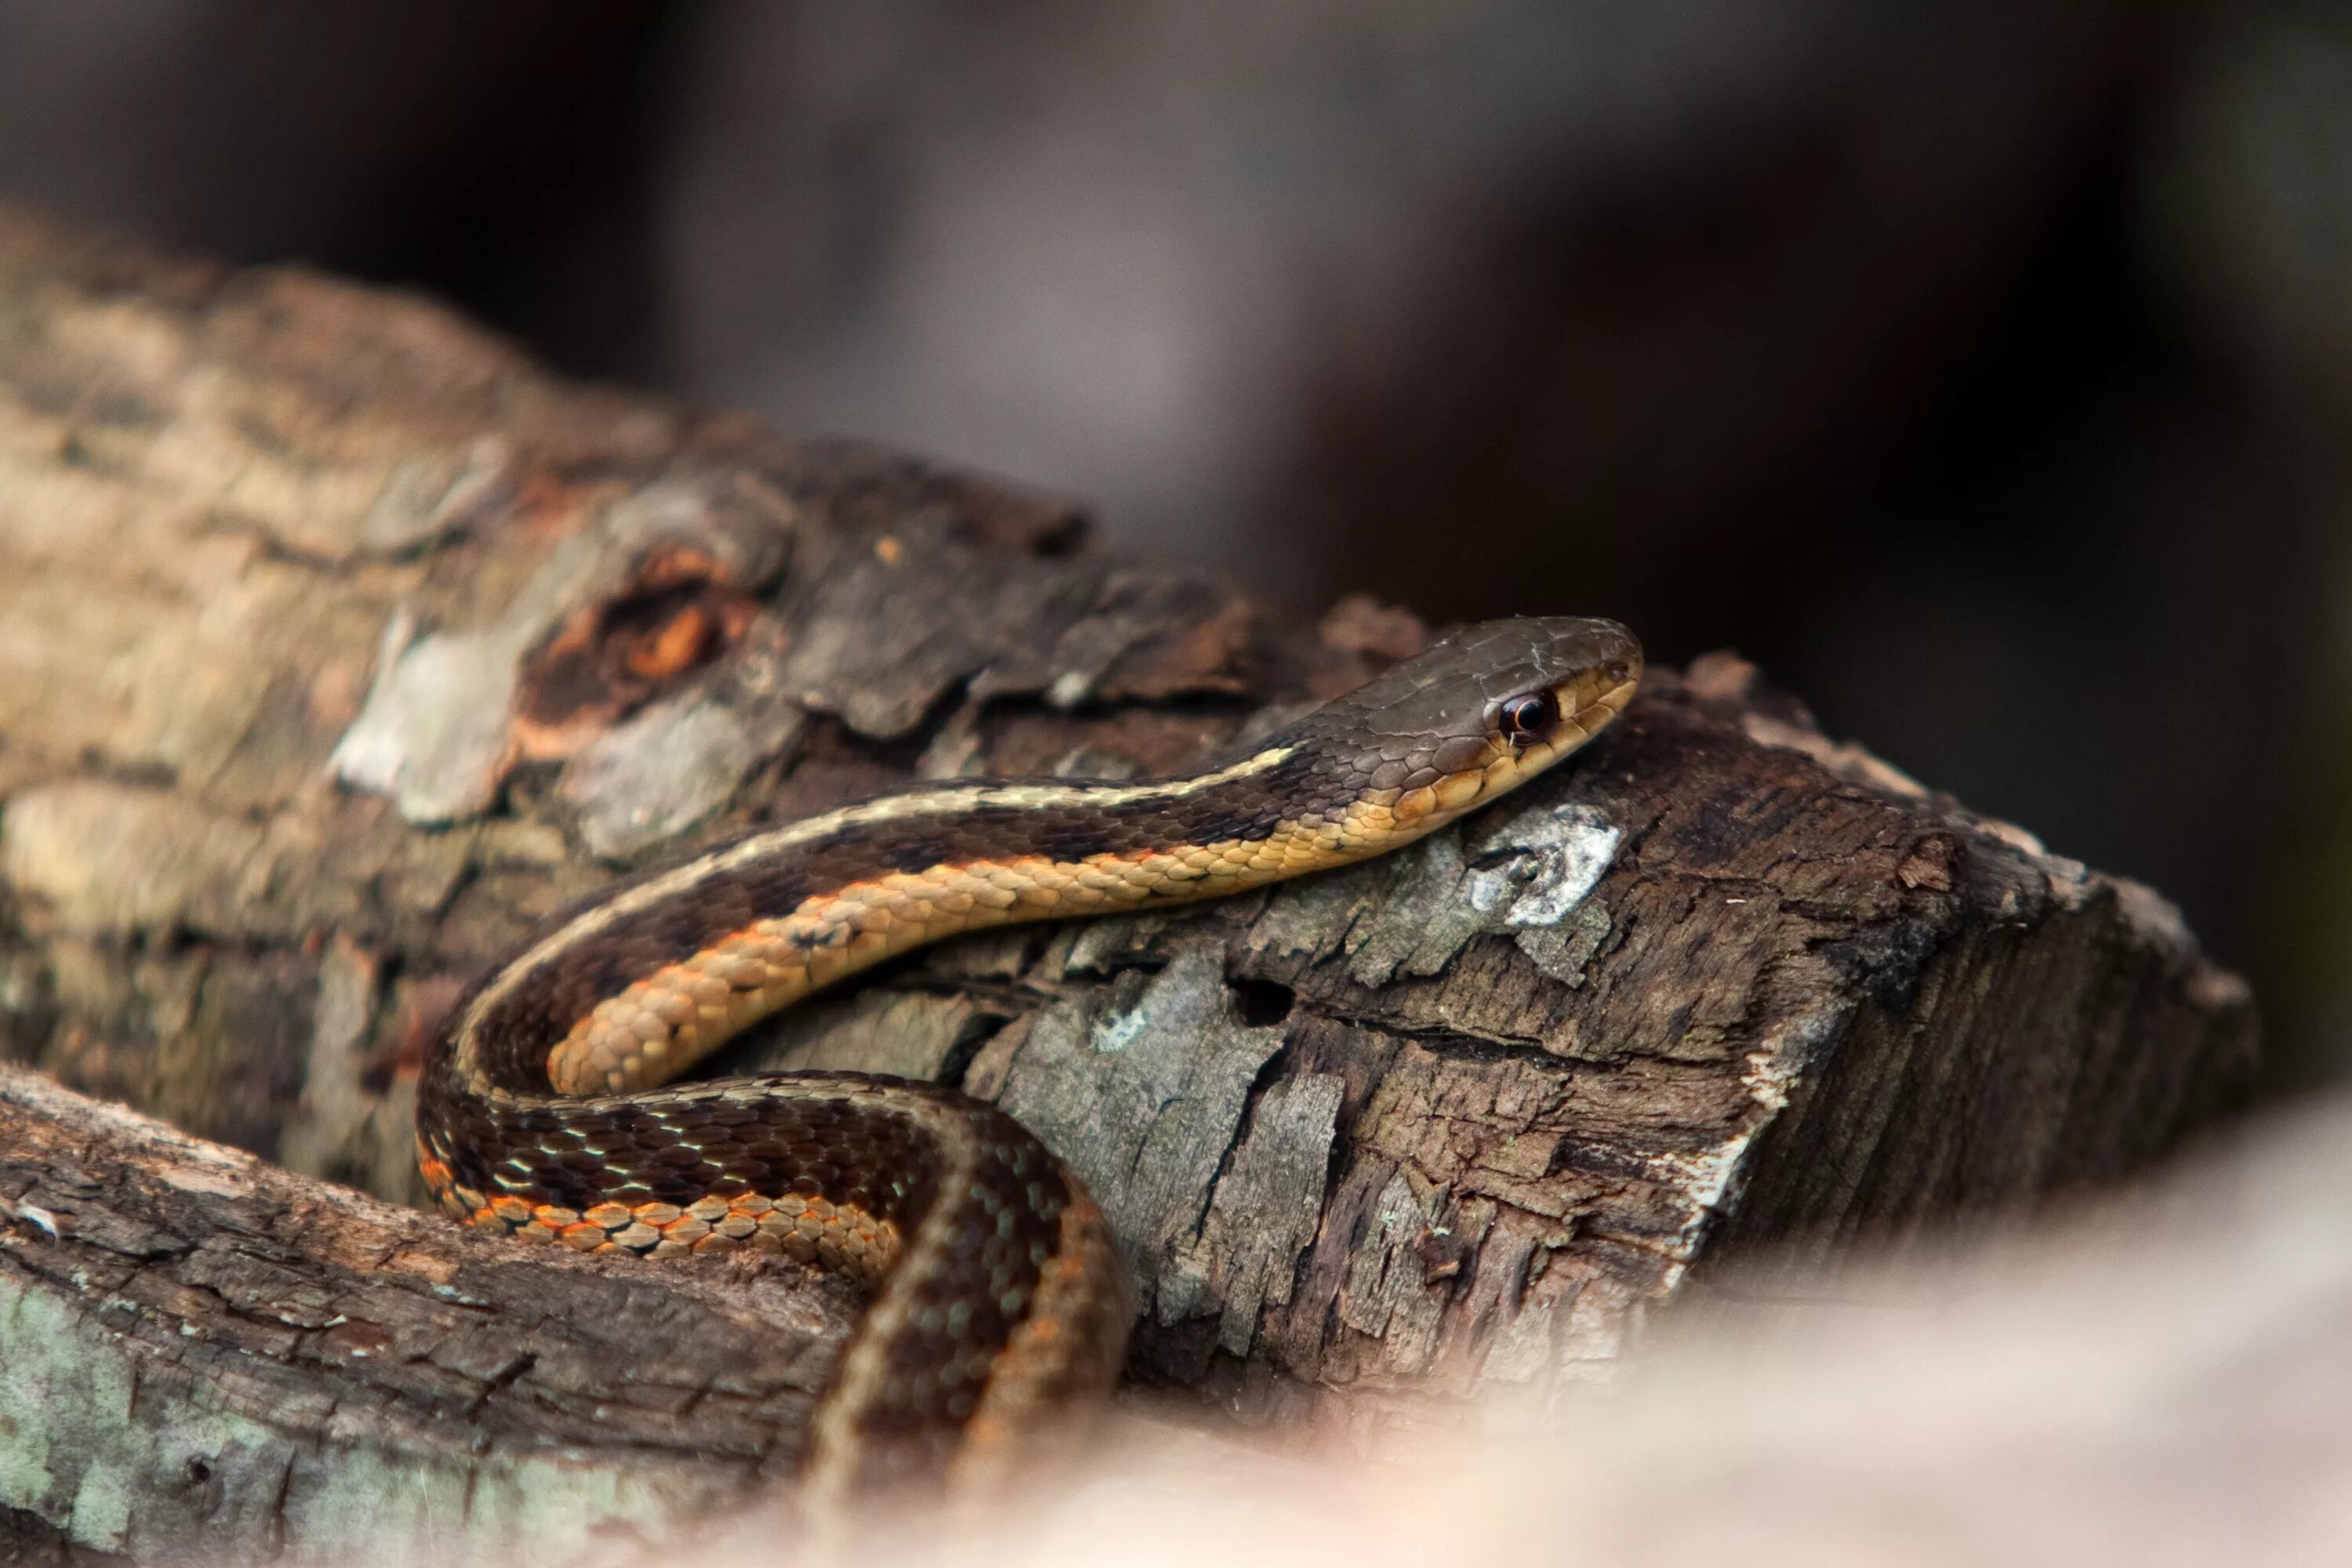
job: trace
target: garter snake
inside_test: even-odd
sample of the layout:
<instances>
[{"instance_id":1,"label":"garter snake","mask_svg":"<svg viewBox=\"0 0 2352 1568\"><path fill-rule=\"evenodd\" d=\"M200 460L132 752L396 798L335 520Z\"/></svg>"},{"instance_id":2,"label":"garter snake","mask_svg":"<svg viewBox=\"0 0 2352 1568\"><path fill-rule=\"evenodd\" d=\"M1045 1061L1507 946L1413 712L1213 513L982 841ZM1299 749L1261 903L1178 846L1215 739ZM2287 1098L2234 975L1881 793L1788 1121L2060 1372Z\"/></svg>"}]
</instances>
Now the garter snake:
<instances>
[{"instance_id":1,"label":"garter snake","mask_svg":"<svg viewBox=\"0 0 2352 1568\"><path fill-rule=\"evenodd\" d=\"M1132 1313L1124 1268L1099 1209L1066 1167L1007 1114L944 1086L856 1074L803 1072L672 1083L678 1073L756 1020L843 976L915 946L982 927L1209 899L1389 851L1504 793L1580 746L1626 705L1641 678L1642 652L1630 632L1608 620L1547 618L1486 622L1442 642L1254 745L1245 756L1189 777L1137 782L956 780L911 784L824 815L751 833L673 866L625 879L551 921L454 1005L425 1068L417 1111L420 1169L442 1206L469 1224L600 1253L780 1252L866 1282L872 1299L816 1406L801 1467L804 1491L846 1498L911 1487L970 1492L1114 1380Z\"/></svg>"}]
</instances>

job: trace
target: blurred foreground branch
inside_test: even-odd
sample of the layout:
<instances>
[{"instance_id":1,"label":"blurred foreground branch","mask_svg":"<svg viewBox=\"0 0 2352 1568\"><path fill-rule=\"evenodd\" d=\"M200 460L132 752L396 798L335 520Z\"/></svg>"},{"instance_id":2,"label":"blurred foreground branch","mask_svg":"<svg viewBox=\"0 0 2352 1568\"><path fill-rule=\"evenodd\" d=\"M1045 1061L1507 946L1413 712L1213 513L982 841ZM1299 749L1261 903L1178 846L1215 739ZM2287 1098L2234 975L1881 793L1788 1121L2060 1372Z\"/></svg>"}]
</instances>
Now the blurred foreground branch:
<instances>
[{"instance_id":1,"label":"blurred foreground branch","mask_svg":"<svg viewBox=\"0 0 2352 1568\"><path fill-rule=\"evenodd\" d=\"M1127 1422L1080 1478L1017 1501L955 1542L880 1542L877 1564L1123 1563L1138 1568L1275 1568L1309 1559L1391 1568L1443 1562L1708 1568L1730 1559L1765 1568L1885 1563L1914 1568L2061 1562L2087 1568L2200 1568L2219 1562L2331 1568L2352 1555L2352 1184L2344 1179L2352 1102L2340 1098L2264 1121L2127 1196L2073 1206L2040 1225L1845 1269L1728 1268L1643 1351L1643 1364L1601 1404L1563 1415L1491 1396L1471 1424L1390 1434L1370 1444L1291 1441L1285 1453L1144 1421ZM701 1560L715 1568L761 1561L748 1532Z\"/></svg>"}]
</instances>

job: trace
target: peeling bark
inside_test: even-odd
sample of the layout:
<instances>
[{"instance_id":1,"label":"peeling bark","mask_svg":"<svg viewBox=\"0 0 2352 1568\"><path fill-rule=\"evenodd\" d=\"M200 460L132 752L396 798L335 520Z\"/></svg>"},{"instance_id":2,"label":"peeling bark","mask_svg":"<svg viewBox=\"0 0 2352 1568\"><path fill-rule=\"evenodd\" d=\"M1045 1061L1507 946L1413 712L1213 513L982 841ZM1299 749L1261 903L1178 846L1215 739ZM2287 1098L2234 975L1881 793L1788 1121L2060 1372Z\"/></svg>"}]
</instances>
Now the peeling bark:
<instances>
[{"instance_id":1,"label":"peeling bark","mask_svg":"<svg viewBox=\"0 0 2352 1568\"><path fill-rule=\"evenodd\" d=\"M13 1075L0 1080L0 1529L79 1551L314 1554L418 1531L551 1555L628 1531L656 1539L784 1473L846 1307L796 1278L657 1273L496 1247L311 1178L411 1200L408 1118L418 1049L451 988L544 913L628 865L916 773L1147 773L1179 770L1412 652L1419 623L1360 603L1303 629L1220 585L1090 555L1074 507L859 446L792 444L738 419L559 383L432 306L307 275L196 266L0 214L0 1049L58 1079L283 1163L291 1175ZM2254 1042L2250 1005L2148 889L2090 871L1820 735L1799 707L1721 655L1653 679L1627 718L1572 763L1486 812L1384 861L1190 910L973 937L781 1018L722 1064L841 1065L946 1077L1011 1109L1072 1162L1110 1214L1141 1285L1137 1375L1215 1395L1248 1420L1311 1410L1370 1420L1397 1397L1506 1385L1569 1397L1697 1267L1767 1241L1820 1249L2113 1176L2162 1154L2242 1093Z\"/></svg>"}]
</instances>

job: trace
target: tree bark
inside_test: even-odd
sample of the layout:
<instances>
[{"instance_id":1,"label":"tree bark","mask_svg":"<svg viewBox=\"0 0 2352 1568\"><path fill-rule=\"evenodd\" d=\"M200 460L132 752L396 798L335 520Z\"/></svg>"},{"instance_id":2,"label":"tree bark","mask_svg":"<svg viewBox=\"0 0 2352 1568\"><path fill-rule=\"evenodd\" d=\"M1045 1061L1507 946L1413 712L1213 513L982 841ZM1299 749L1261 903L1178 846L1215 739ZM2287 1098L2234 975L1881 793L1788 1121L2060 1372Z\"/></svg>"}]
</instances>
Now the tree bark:
<instances>
[{"instance_id":1,"label":"tree bark","mask_svg":"<svg viewBox=\"0 0 2352 1568\"><path fill-rule=\"evenodd\" d=\"M436 1531L475 1549L550 1556L670 1536L789 1473L803 1414L854 1304L789 1272L606 1266L471 1237L331 1184L413 1200L409 1122L418 1052L455 987L542 914L628 865L915 773L1162 773L1351 685L1423 640L1412 616L1355 601L1303 627L1217 584L1088 554L1074 506L850 443L790 443L741 419L561 383L429 304L290 271L225 271L0 213L0 1047L21 1063L288 1167L283 1172L12 1072L0 1091L0 1533L69 1551L316 1555ZM1251 1421L1310 1412L1374 1421L1402 1398L1505 1386L1569 1397L1698 1268L1768 1242L1821 1251L2116 1175L2163 1153L2242 1097L2254 1050L2251 1005L2151 890L2069 862L1821 732L1736 658L1710 655L1684 676L1657 669L1630 714L1577 760L1494 808L1384 861L1190 910L988 935L950 944L781 1019L725 1065L844 1065L945 1077L1012 1110L1066 1157L1104 1204L1140 1283L1136 1378L1202 1392Z\"/></svg>"}]
</instances>

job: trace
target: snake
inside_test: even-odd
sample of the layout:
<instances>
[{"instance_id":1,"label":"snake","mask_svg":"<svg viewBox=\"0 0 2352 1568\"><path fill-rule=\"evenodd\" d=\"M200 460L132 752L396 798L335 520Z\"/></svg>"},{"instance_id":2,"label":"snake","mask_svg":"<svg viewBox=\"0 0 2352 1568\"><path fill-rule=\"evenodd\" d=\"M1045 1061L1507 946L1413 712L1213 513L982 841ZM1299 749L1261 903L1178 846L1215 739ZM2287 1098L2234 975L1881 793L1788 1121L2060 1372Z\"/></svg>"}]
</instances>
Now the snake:
<instances>
[{"instance_id":1,"label":"snake","mask_svg":"<svg viewBox=\"0 0 2352 1568\"><path fill-rule=\"evenodd\" d=\"M1115 1384L1136 1310L1128 1269L1102 1210L1066 1164L1007 1111L943 1083L808 1069L680 1081L679 1076L733 1036L816 990L916 946L992 926L1155 908L1234 893L1391 852L1514 788L1584 744L1629 703L1642 677L1642 646L1617 622L1586 617L1520 617L1474 624L1198 773L1162 779L919 780L820 815L759 828L614 882L549 919L460 994L434 1037L418 1088L417 1162L427 1189L448 1215L473 1226L593 1253L661 1258L734 1252L780 1255L866 1288L866 1304L812 1405L796 1465L799 1491L822 1500L985 1492L1045 1448Z\"/></svg>"}]
</instances>

